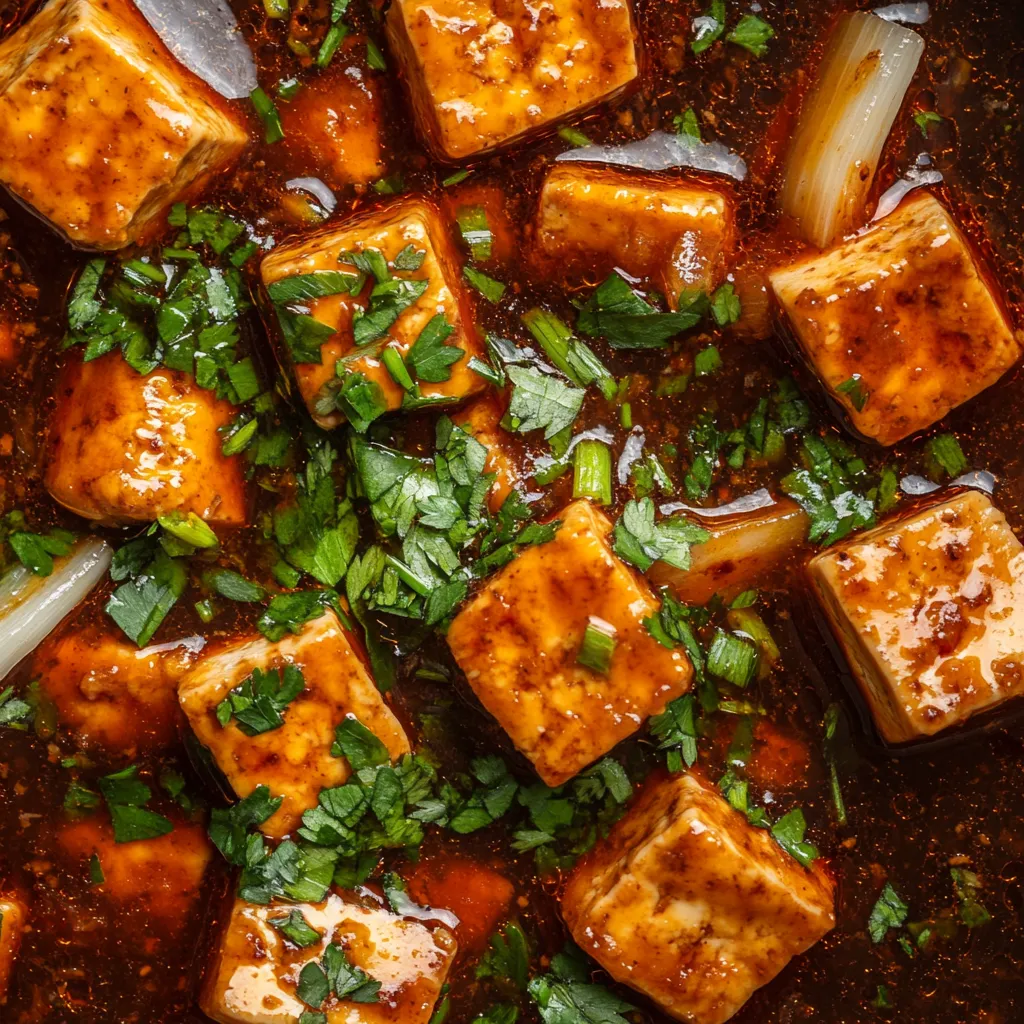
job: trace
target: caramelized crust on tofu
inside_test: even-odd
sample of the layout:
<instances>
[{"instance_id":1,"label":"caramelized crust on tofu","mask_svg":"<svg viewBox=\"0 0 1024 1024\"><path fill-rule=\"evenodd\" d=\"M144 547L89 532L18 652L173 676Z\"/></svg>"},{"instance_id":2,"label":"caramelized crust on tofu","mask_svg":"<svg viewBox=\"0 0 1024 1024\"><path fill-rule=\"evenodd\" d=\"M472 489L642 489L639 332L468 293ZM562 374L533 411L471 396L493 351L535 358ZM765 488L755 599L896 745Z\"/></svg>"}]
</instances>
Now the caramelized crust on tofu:
<instances>
[{"instance_id":1,"label":"caramelized crust on tofu","mask_svg":"<svg viewBox=\"0 0 1024 1024\"><path fill-rule=\"evenodd\" d=\"M564 271L606 274L618 267L635 277L648 278L663 290L674 309L682 292L709 290L719 282L734 239L733 207L726 195L700 186L639 173L568 163L555 166L548 175L541 193L536 233L538 247Z\"/></svg>"},{"instance_id":2,"label":"caramelized crust on tofu","mask_svg":"<svg viewBox=\"0 0 1024 1024\"><path fill-rule=\"evenodd\" d=\"M58 843L65 853L80 862L75 868L82 878L89 878L91 856L97 855L105 881L93 885L91 891L98 893L142 922L149 918L158 918L162 928L175 929L184 925L200 894L202 880L213 851L203 825L176 821L173 831L157 838L123 843L115 843L112 827L108 823L90 819L65 825L58 833Z\"/></svg>"},{"instance_id":3,"label":"caramelized crust on tofu","mask_svg":"<svg viewBox=\"0 0 1024 1024\"><path fill-rule=\"evenodd\" d=\"M499 424L504 415L503 405L497 394L489 392L472 401L452 417L454 423L471 435L487 449L487 460L484 466L484 473L496 475L488 496L488 503L492 512L496 512L520 480L514 458L506 446L507 434Z\"/></svg>"},{"instance_id":4,"label":"caramelized crust on tofu","mask_svg":"<svg viewBox=\"0 0 1024 1024\"><path fill-rule=\"evenodd\" d=\"M328 75L307 81L292 100L278 105L288 145L308 150L326 181L337 186L368 183L382 177L386 171L382 156L381 129L383 114L380 92L373 86L373 77L356 62Z\"/></svg>"},{"instance_id":5,"label":"caramelized crust on tofu","mask_svg":"<svg viewBox=\"0 0 1024 1024\"><path fill-rule=\"evenodd\" d=\"M448 633L449 647L473 690L550 787L562 784L638 729L647 717L661 712L667 702L687 691L693 675L690 663L682 652L667 650L650 637L642 622L660 607L647 586L610 549L611 522L583 499L566 507L559 516L562 524L551 542L525 550L488 582L453 621ZM586 628L593 617L614 628L617 641L608 674L602 675L576 662Z\"/></svg>"},{"instance_id":6,"label":"caramelized crust on tofu","mask_svg":"<svg viewBox=\"0 0 1024 1024\"><path fill-rule=\"evenodd\" d=\"M889 521L815 557L809 567L813 583L884 739L894 744L934 734L1024 692L1024 549L999 510L980 492L968 491L910 516Z\"/></svg>"},{"instance_id":7,"label":"caramelized crust on tofu","mask_svg":"<svg viewBox=\"0 0 1024 1024\"><path fill-rule=\"evenodd\" d=\"M220 98L172 57L129 0L52 0L42 11L0 44L0 181L75 243L84 247L112 250L140 240L174 202L192 195L215 173L223 173L247 145L248 136Z\"/></svg>"},{"instance_id":8,"label":"caramelized crust on tofu","mask_svg":"<svg viewBox=\"0 0 1024 1024\"><path fill-rule=\"evenodd\" d=\"M20 945L23 932L27 922L28 913L26 905L16 896L9 894L0 894L0 1006L5 1002L8 986Z\"/></svg>"},{"instance_id":9,"label":"caramelized crust on tofu","mask_svg":"<svg viewBox=\"0 0 1024 1024\"><path fill-rule=\"evenodd\" d=\"M772 273L769 280L798 343L829 393L843 406L855 430L888 446L930 425L998 380L1017 360L1021 350L1004 311L966 241L945 208L929 193L918 192L862 235L822 253L811 255Z\"/></svg>"},{"instance_id":10,"label":"caramelized crust on tofu","mask_svg":"<svg viewBox=\"0 0 1024 1024\"><path fill-rule=\"evenodd\" d=\"M135 752L162 748L176 741L179 712L176 689L178 680L194 661L204 642L199 636L143 648L122 642L98 626L92 625L50 638L34 653L31 678L38 679L44 691L56 703L61 726L74 734L77 743L86 748L100 747L133 756Z\"/></svg>"},{"instance_id":11,"label":"caramelized crust on tofu","mask_svg":"<svg viewBox=\"0 0 1024 1024\"><path fill-rule=\"evenodd\" d=\"M628 812L573 870L561 901L562 914L576 942L616 979L649 996L663 1011L688 1024L721 1024L733 1016L754 991L774 978L794 956L807 950L834 926L833 885L822 871L809 871L778 847L767 831L753 827L710 786L689 773L650 782Z\"/></svg>"},{"instance_id":12,"label":"caramelized crust on tofu","mask_svg":"<svg viewBox=\"0 0 1024 1024\"><path fill-rule=\"evenodd\" d=\"M332 892L324 903L259 906L236 900L200 996L202 1012L220 1024L293 1024L308 1007L295 995L299 974L306 964L320 960L329 942L341 946L349 962L381 983L378 1002L363 1003L341 1000L331 994L321 1008L329 1024L427 1024L458 947L447 928L392 914L368 893L361 904ZM268 922L286 917L297 909L309 925L321 934L323 941L299 949Z\"/></svg>"},{"instance_id":13,"label":"caramelized crust on tofu","mask_svg":"<svg viewBox=\"0 0 1024 1024\"><path fill-rule=\"evenodd\" d=\"M531 132L547 127L617 94L638 76L636 33L628 0L561 0L538 6L524 0L393 0L385 20L392 52L404 71L417 124L423 139L439 159L456 161L504 147Z\"/></svg>"},{"instance_id":14,"label":"caramelized crust on tofu","mask_svg":"<svg viewBox=\"0 0 1024 1024\"><path fill-rule=\"evenodd\" d=\"M268 785L273 795L285 798L279 810L260 827L269 836L283 836L297 826L304 811L316 806L320 789L342 785L351 773L346 759L330 755L335 727L351 715L379 737L395 760L411 750L403 728L383 700L346 630L330 611L277 643L251 636L232 641L206 656L179 681L179 700L199 740L209 749L217 764L239 796L246 797L260 784ZM303 672L305 688L283 711L284 725L254 736L245 735L233 717L225 727L216 718L216 707L257 668L264 671L294 664Z\"/></svg>"},{"instance_id":15,"label":"caramelized crust on tofu","mask_svg":"<svg viewBox=\"0 0 1024 1024\"><path fill-rule=\"evenodd\" d=\"M670 585L684 602L704 605L715 593L727 600L765 578L776 567L796 551L807 539L808 517L795 502L783 498L766 508L747 513L725 517L688 516L711 534L710 540L691 546L691 569L682 571L662 562L655 563L648 572L648 578L657 585Z\"/></svg>"},{"instance_id":16,"label":"caramelized crust on tofu","mask_svg":"<svg viewBox=\"0 0 1024 1024\"><path fill-rule=\"evenodd\" d=\"M468 366L471 356L483 357L483 347L473 322L473 306L461 273L461 261L449 228L434 205L419 197L402 199L385 207L357 215L339 226L274 250L261 264L263 286L300 274L345 269L338 259L340 253L376 249L390 262L408 245L425 255L421 267L399 277L429 282L422 296L402 313L383 340L356 348L352 332L353 312L357 306L367 306L370 284L362 296L333 295L309 301L309 315L337 331L321 346L320 363L293 363L298 388L313 418L324 428L338 426L345 416L329 407L325 412L319 404L346 375L359 372L381 388L388 410L400 410L405 392L392 378L380 357L384 346L395 347L404 356L433 317L441 313L453 330L444 343L463 349L464 355L450 369L450 379L439 383L419 382L423 397L444 397L456 401L482 390L486 382Z\"/></svg>"},{"instance_id":17,"label":"caramelized crust on tofu","mask_svg":"<svg viewBox=\"0 0 1024 1024\"><path fill-rule=\"evenodd\" d=\"M244 459L223 456L218 431L235 417L231 405L197 385L189 373L163 368L142 376L128 365L118 351L84 363L78 354L70 353L58 379L57 402L50 422L45 484L54 499L80 516L107 524L149 522L172 510L195 513L212 525L237 526L246 524L248 515Z\"/></svg>"}]
</instances>

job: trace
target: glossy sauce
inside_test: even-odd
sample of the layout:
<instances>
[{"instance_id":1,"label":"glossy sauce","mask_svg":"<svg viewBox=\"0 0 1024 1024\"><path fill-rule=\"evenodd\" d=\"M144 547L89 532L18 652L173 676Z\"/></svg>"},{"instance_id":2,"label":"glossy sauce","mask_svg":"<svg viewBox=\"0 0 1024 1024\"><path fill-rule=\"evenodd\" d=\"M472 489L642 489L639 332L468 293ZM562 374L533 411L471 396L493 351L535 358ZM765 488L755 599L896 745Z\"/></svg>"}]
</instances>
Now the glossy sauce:
<instances>
[{"instance_id":1,"label":"glossy sauce","mask_svg":"<svg viewBox=\"0 0 1024 1024\"><path fill-rule=\"evenodd\" d=\"M767 710L757 730L750 772L761 802L779 813L799 803L838 881L837 928L752 998L734 1019L741 1024L810 1021L851 1024L874 1020L1011 1024L1024 1016L1024 838L1019 793L1024 727L1009 709L987 727L895 759L878 742L846 668L816 617L804 573L804 547L771 576L767 621L782 650L782 669L749 690L749 699ZM91 749L80 769L60 767L74 742L2 730L0 734L0 886L31 894L32 928L24 940L8 1003L0 1011L4 1024L199 1023L196 996L214 935L230 909L228 869L215 853L200 888L163 889L164 863L132 868L132 900L118 906L89 884L88 857L60 808L72 773L87 781L127 763L115 744ZM745 156L751 171L745 183L725 183L737 206L740 236L737 281L749 317L755 315L765 267L799 248L790 226L775 217L780 162L831 15L868 4L761 3L776 33L763 60L721 45L698 61L689 53L690 23L702 4L636 0L643 49L639 87L628 97L572 123L598 143L642 138L691 105L702 115L704 133ZM928 148L947 183L936 191L988 258L1019 324L1024 296L1024 51L1024 14L1011 3L933 3L925 58L908 98L947 117L926 144L902 117L882 156L874 197ZM475 174L463 186L440 188L451 169L434 163L416 140L406 101L392 73L367 75L362 55L366 29L382 44L384 35L368 8L353 4L354 34L320 78L384 113L378 166L339 170L332 154L296 131L272 147L245 103L236 107L256 140L231 179L219 183L211 198L279 241L313 232L286 181L315 175L331 185L338 204L324 228L382 198L349 182L401 174L406 188L448 205L493 185L513 232L531 221L543 176L566 143L551 138L475 162ZM47 496L41 484L45 429L57 406L63 299L83 259L5 194L0 208L0 320L11 319L13 332L0 331L0 358L13 349L0 374L0 471L4 508L26 508L39 524L79 525ZM790 368L810 396L817 389L760 320L749 332L717 338L726 367L709 382L667 399L654 395L660 377L686 369L709 338L693 331L675 353L601 353L615 375L631 374L632 431L652 450L683 442L698 413L714 411L723 430L738 423ZM525 780L533 776L454 668L444 641L430 639L414 653L401 625L384 627L402 660L394 707L415 746L426 741L448 771L464 771L471 757L499 751ZM415 876L424 893L440 890L452 859L506 879L535 949L534 969L563 947L567 934L557 912L558 879L537 879L531 854L516 856L501 826L471 837L429 832ZM997 475L996 502L1018 534L1024 529L1023 384L1016 370L942 423L957 434L971 465ZM991 924L937 943L911 960L892 942L875 948L866 934L866 920L884 878L892 879L917 920L953 920L957 910L948 867L966 863L983 877ZM569 290L542 274L521 232L494 268L511 289L501 308L478 303L482 328L522 338L518 315L539 302L568 317L570 297L586 294L605 274L582 267ZM152 782L166 768L186 774L190 791L216 804L221 797L191 766L181 739L189 730L174 707L136 709L137 733L167 737L170 745L139 757ZM278 26L266 26L261 3L233 0L265 84L299 70ZM252 627L256 612L235 604L205 626L183 599L154 642L195 635L226 643ZM451 1024L468 1024L494 997L473 973L480 946L460 935L461 951L451 973ZM840 775L850 821L840 829L834 820L822 747L822 711L839 700L851 725L840 737ZM266 579L275 556L255 529L221 533L227 557L251 579ZM707 503L717 505L776 482L787 467L760 466L719 474ZM72 617L64 635L86 628L116 633L101 611L108 592L100 587ZM905 442L884 455L867 444L856 449L872 466L893 460L903 472L920 472L920 446ZM713 778L721 772L733 725L722 714L700 757ZM431 449L431 418L417 415L394 423L409 448ZM523 476L542 449L512 434L510 477ZM150 806L175 820L177 837L193 834L185 813L161 792ZM270 371L275 360L254 317L245 330L254 355ZM552 513L570 501L571 474L550 486L540 508ZM35 5L0 2L0 27L18 24ZM415 677L424 663L445 665L453 683ZM892 1009L871 1008L879 983L890 987ZM596 426L599 410L590 398L576 427ZM628 757L654 761L643 732ZM491 915L484 934L503 916L481 898L470 906ZM283 110L286 128L314 92ZM277 498L261 489L254 522ZM36 670L27 663L8 682L26 683ZM619 452L628 432L609 422ZM364 80L352 95L353 67Z\"/></svg>"}]
</instances>

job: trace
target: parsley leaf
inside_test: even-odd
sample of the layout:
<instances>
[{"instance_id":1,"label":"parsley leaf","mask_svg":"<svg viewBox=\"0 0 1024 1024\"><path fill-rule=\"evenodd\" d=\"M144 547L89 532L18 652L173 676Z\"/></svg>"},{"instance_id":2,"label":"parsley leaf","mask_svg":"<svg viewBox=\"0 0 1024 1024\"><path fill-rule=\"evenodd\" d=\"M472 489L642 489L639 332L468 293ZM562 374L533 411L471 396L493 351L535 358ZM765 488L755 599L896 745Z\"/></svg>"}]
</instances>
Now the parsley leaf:
<instances>
[{"instance_id":1,"label":"parsley leaf","mask_svg":"<svg viewBox=\"0 0 1024 1024\"><path fill-rule=\"evenodd\" d=\"M344 721L337 726L335 732L335 740L330 752L334 757L344 756L351 768L355 772L389 763L390 756L386 746L373 732L353 717L346 717Z\"/></svg>"},{"instance_id":2,"label":"parsley leaf","mask_svg":"<svg viewBox=\"0 0 1024 1024\"><path fill-rule=\"evenodd\" d=\"M300 910L293 908L285 915L267 918L268 923L287 938L291 943L301 948L307 947L319 943L323 937L320 933L310 926L303 914Z\"/></svg>"},{"instance_id":3,"label":"parsley leaf","mask_svg":"<svg viewBox=\"0 0 1024 1024\"><path fill-rule=\"evenodd\" d=\"M800 808L796 808L779 819L771 828L771 833L776 842L802 865L806 867L819 856L819 851L813 844L804 841L806 822L803 812Z\"/></svg>"},{"instance_id":4,"label":"parsley leaf","mask_svg":"<svg viewBox=\"0 0 1024 1024\"><path fill-rule=\"evenodd\" d=\"M216 717L222 727L226 727L232 718L236 720L239 729L247 736L255 736L281 727L284 723L282 712L306 688L302 672L296 665L289 664L280 669L264 671L256 667L250 676L228 693L227 697L216 706Z\"/></svg>"},{"instance_id":5,"label":"parsley leaf","mask_svg":"<svg viewBox=\"0 0 1024 1024\"><path fill-rule=\"evenodd\" d=\"M702 293L694 297L683 310L676 312L661 312L633 291L628 282L617 272L610 275L595 291L588 301L580 307L577 328L584 334L605 338L614 349L645 349L665 347L671 338L697 325L707 308L707 301Z\"/></svg>"},{"instance_id":6,"label":"parsley leaf","mask_svg":"<svg viewBox=\"0 0 1024 1024\"><path fill-rule=\"evenodd\" d=\"M776 34L769 24L759 17L752 14L747 14L742 17L733 30L726 36L727 41L740 46L759 58L766 52L768 40Z\"/></svg>"},{"instance_id":7,"label":"parsley leaf","mask_svg":"<svg viewBox=\"0 0 1024 1024\"><path fill-rule=\"evenodd\" d=\"M585 393L582 389L571 387L556 377L544 373L532 367L509 366L506 372L514 387L508 411L516 431L523 433L542 428L546 440L550 440L554 435L572 425L582 406Z\"/></svg>"},{"instance_id":8,"label":"parsley leaf","mask_svg":"<svg viewBox=\"0 0 1024 1024\"><path fill-rule=\"evenodd\" d=\"M574 948L570 952L560 954L551 960L551 973L535 977L529 982L528 993L537 1005L537 1010L544 1024L629 1024L623 1015L637 1008L602 987L588 982L589 971L580 952Z\"/></svg>"},{"instance_id":9,"label":"parsley leaf","mask_svg":"<svg viewBox=\"0 0 1024 1024\"><path fill-rule=\"evenodd\" d=\"M726 15L725 0L713 0L705 14L693 20L695 35L691 43L692 52L696 55L703 53L713 45L724 34Z\"/></svg>"},{"instance_id":10,"label":"parsley leaf","mask_svg":"<svg viewBox=\"0 0 1024 1024\"><path fill-rule=\"evenodd\" d=\"M872 943L879 944L884 940L889 930L901 927L907 919L909 907L899 896L890 882L886 882L869 916L868 929Z\"/></svg>"},{"instance_id":11,"label":"parsley leaf","mask_svg":"<svg viewBox=\"0 0 1024 1024\"><path fill-rule=\"evenodd\" d=\"M683 570L689 569L690 563L689 545L709 540L710 533L683 517L666 519L656 525L654 502L647 496L639 501L632 500L627 503L614 532L614 551L623 559L645 572L658 560Z\"/></svg>"},{"instance_id":12,"label":"parsley leaf","mask_svg":"<svg viewBox=\"0 0 1024 1024\"><path fill-rule=\"evenodd\" d=\"M415 377L420 380L432 383L439 383L449 380L451 376L451 366L459 361L465 353L463 349L444 343L454 330L442 314L436 314L426 325L406 354L406 362Z\"/></svg>"},{"instance_id":13,"label":"parsley leaf","mask_svg":"<svg viewBox=\"0 0 1024 1024\"><path fill-rule=\"evenodd\" d=\"M491 937L488 949L481 958L475 970L475 978L491 977L509 981L518 989L526 991L528 983L529 959L529 946L524 932L516 922L507 922L503 932L495 932Z\"/></svg>"},{"instance_id":14,"label":"parsley leaf","mask_svg":"<svg viewBox=\"0 0 1024 1024\"><path fill-rule=\"evenodd\" d=\"M111 576L115 581L130 577L116 589L106 603L105 609L127 636L141 648L147 644L184 591L188 581L186 569L180 561L169 556L148 537L123 546L116 554L110 570ZM147 561L143 561L150 552L153 556Z\"/></svg>"},{"instance_id":15,"label":"parsley leaf","mask_svg":"<svg viewBox=\"0 0 1024 1024\"><path fill-rule=\"evenodd\" d=\"M133 765L118 772L113 773L98 780L99 789L107 803L113 826L115 843L124 843L155 838L168 834L173 830L173 825L166 817L146 809L144 805L152 798L151 789L137 778L138 767Z\"/></svg>"},{"instance_id":16,"label":"parsley leaf","mask_svg":"<svg viewBox=\"0 0 1024 1024\"><path fill-rule=\"evenodd\" d=\"M926 111L922 110L914 113L913 118L923 137L928 138L932 126L940 123L945 119L935 111Z\"/></svg>"}]
</instances>

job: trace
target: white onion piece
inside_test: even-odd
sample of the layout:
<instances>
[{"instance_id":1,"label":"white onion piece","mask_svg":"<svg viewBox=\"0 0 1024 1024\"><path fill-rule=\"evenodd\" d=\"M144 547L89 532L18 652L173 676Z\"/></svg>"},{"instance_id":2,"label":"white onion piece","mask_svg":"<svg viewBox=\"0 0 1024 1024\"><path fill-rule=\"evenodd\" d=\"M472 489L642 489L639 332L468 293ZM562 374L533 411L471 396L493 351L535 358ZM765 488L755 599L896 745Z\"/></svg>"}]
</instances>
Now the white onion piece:
<instances>
[{"instance_id":1,"label":"white onion piece","mask_svg":"<svg viewBox=\"0 0 1024 1024\"><path fill-rule=\"evenodd\" d=\"M78 542L70 554L55 561L55 568L49 576L41 577L20 565L8 571L0 581L0 681L42 641L89 593L103 578L111 562L113 550L107 543L97 538L87 538Z\"/></svg>"},{"instance_id":2,"label":"white onion piece","mask_svg":"<svg viewBox=\"0 0 1024 1024\"><path fill-rule=\"evenodd\" d=\"M691 506L678 502L666 503L660 506L660 510L663 514L668 515L683 511L693 512L703 517L722 517L745 514L769 507L776 504L776 500L766 488L761 488L749 494L740 496L729 503L720 506L708 508L697 506Z\"/></svg>"},{"instance_id":3,"label":"white onion piece","mask_svg":"<svg viewBox=\"0 0 1024 1024\"><path fill-rule=\"evenodd\" d=\"M556 159L560 162L587 162L634 167L650 171L659 171L681 167L722 174L742 181L746 178L747 168L745 161L719 142L706 143L687 137L654 130L648 138L616 146L593 145L576 148L561 154Z\"/></svg>"},{"instance_id":4,"label":"white onion piece","mask_svg":"<svg viewBox=\"0 0 1024 1024\"><path fill-rule=\"evenodd\" d=\"M904 178L899 179L880 196L875 212L872 217L872 222L879 220L895 210L904 197L913 190L920 187L941 183L943 179L942 173L935 169L920 170L916 167L908 170Z\"/></svg>"},{"instance_id":5,"label":"white onion piece","mask_svg":"<svg viewBox=\"0 0 1024 1024\"><path fill-rule=\"evenodd\" d=\"M328 214L333 213L337 205L337 199L332 190L320 179L316 177L302 177L286 180L285 187L291 191L301 190L313 195Z\"/></svg>"},{"instance_id":6,"label":"white onion piece","mask_svg":"<svg viewBox=\"0 0 1024 1024\"><path fill-rule=\"evenodd\" d=\"M896 3L875 9L871 13L887 21L907 24L920 25L925 24L930 18L929 4L921 0L921 2L907 3Z\"/></svg>"},{"instance_id":7,"label":"white onion piece","mask_svg":"<svg viewBox=\"0 0 1024 1024\"><path fill-rule=\"evenodd\" d=\"M829 40L815 86L803 107L788 157L781 199L783 212L795 218L805 239L824 248L840 237L851 234L865 222L865 205L881 151L915 72L924 47L923 39L912 31L868 14L859 12L842 16Z\"/></svg>"},{"instance_id":8,"label":"white onion piece","mask_svg":"<svg viewBox=\"0 0 1024 1024\"><path fill-rule=\"evenodd\" d=\"M165 45L178 60L225 98L234 99L247 97L258 85L255 64L227 0L205 0L198 4L193 0L135 0L135 4Z\"/></svg>"}]
</instances>

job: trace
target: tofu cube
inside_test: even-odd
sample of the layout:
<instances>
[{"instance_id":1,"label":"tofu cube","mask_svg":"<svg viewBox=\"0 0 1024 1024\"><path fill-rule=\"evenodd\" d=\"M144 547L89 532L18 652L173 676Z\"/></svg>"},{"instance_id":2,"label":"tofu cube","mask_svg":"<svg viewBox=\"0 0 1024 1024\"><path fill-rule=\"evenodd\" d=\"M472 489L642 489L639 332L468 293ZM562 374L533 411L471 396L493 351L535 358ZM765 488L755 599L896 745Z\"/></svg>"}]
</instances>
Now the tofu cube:
<instances>
[{"instance_id":1,"label":"tofu cube","mask_svg":"<svg viewBox=\"0 0 1024 1024\"><path fill-rule=\"evenodd\" d=\"M52 635L38 648L33 657L31 673L51 700L56 704L62 729L70 731L83 749L104 749L132 759L139 753L162 749L177 742L180 713L177 697L177 683L204 646L203 638L195 636L141 649L109 633L104 627L95 624Z\"/></svg>"},{"instance_id":2,"label":"tofu cube","mask_svg":"<svg viewBox=\"0 0 1024 1024\"><path fill-rule=\"evenodd\" d=\"M734 239L734 212L728 196L702 186L649 175L575 163L556 164L543 184L536 227L537 246L563 272L604 276L619 267L632 276L650 280L675 309L681 293L713 289L721 279Z\"/></svg>"},{"instance_id":3,"label":"tofu cube","mask_svg":"<svg viewBox=\"0 0 1024 1024\"><path fill-rule=\"evenodd\" d=\"M5 1002L8 988L21 942L23 932L27 924L28 912L26 905L18 896L0 893L0 1006Z\"/></svg>"},{"instance_id":4,"label":"tofu cube","mask_svg":"<svg viewBox=\"0 0 1024 1024\"><path fill-rule=\"evenodd\" d=\"M952 217L930 193L919 191L863 234L823 252L809 255L770 274L770 283L800 347L829 394L841 405L856 432L887 446L925 428L997 381L1018 359L1021 348L999 299Z\"/></svg>"},{"instance_id":5,"label":"tofu cube","mask_svg":"<svg viewBox=\"0 0 1024 1024\"><path fill-rule=\"evenodd\" d=\"M577 944L615 978L649 997L666 1013L687 1024L720 1024L732 1017L757 989L773 979L793 957L807 950L834 926L834 887L822 869L807 870L776 844L767 831L752 826L711 786L691 774L680 774L650 782L610 834L579 862L568 881L561 903L563 916Z\"/></svg>"},{"instance_id":6,"label":"tofu cube","mask_svg":"<svg viewBox=\"0 0 1024 1024\"><path fill-rule=\"evenodd\" d=\"M461 274L461 260L448 225L433 204L417 197L402 199L385 207L357 215L341 225L273 250L261 263L262 282L268 288L286 278L323 271L356 270L339 261L340 253L375 250L391 263L408 246L424 257L416 271L394 270L396 279L428 283L420 297L402 312L383 338L357 347L353 331L355 311L367 308L372 281L361 296L334 294L306 301L301 306L316 320L335 330L320 346L319 362L304 361L285 343L285 355L293 365L298 389L313 418L324 428L336 427L346 419L333 398L349 377L359 373L380 389L387 411L401 409L407 392L392 378L382 359L383 348L392 347L404 357L432 318L441 314L452 329L444 344L461 349L464 354L451 367L447 381L418 383L423 398L461 400L484 389L486 382L467 365L473 356L484 357L483 344L474 325L472 300Z\"/></svg>"},{"instance_id":7,"label":"tofu cube","mask_svg":"<svg viewBox=\"0 0 1024 1024\"><path fill-rule=\"evenodd\" d=\"M612 98L638 77L638 54L635 25L628 0L563 0L539 7L526 0L394 0L386 17L386 29L392 52L404 72L416 122L423 140L440 160L458 161L507 146L531 132L557 125L570 116Z\"/></svg>"},{"instance_id":8,"label":"tofu cube","mask_svg":"<svg viewBox=\"0 0 1024 1024\"><path fill-rule=\"evenodd\" d=\"M715 593L727 600L770 577L773 570L788 560L807 541L808 517L794 501L783 499L755 511L725 516L692 515L687 517L711 533L710 540L691 546L691 569L683 571L662 562L655 563L648 572L648 578L657 585L670 585L684 602L705 605Z\"/></svg>"},{"instance_id":9,"label":"tofu cube","mask_svg":"<svg viewBox=\"0 0 1024 1024\"><path fill-rule=\"evenodd\" d=\"M112 251L142 239L150 229L162 230L164 214L172 203L188 197L234 162L248 142L247 133L223 101L199 79L177 62L129 0L54 0L0 45L0 182L79 246Z\"/></svg>"},{"instance_id":10,"label":"tofu cube","mask_svg":"<svg viewBox=\"0 0 1024 1024\"><path fill-rule=\"evenodd\" d=\"M236 900L206 977L200 999L201 1011L220 1024L293 1024L309 1007L298 998L295 990L303 966L321 959L327 944L340 945L350 963L381 983L377 1002L360 1003L329 996L321 1008L329 1024L428 1024L457 949L455 937L444 927L390 913L366 890L366 898L359 900L332 892L323 903L259 906ZM301 949L293 944L269 923L297 910L323 940Z\"/></svg>"},{"instance_id":11,"label":"tofu cube","mask_svg":"<svg viewBox=\"0 0 1024 1024\"><path fill-rule=\"evenodd\" d=\"M123 843L115 842L112 826L105 820L88 819L63 825L57 833L57 845L66 858L72 861L70 871L78 878L89 879L91 857L97 856L105 881L90 885L89 892L123 912L145 930L149 921L158 920L161 928L174 931L187 924L195 905L202 895L202 881L213 852L204 824L175 821L173 831L157 838Z\"/></svg>"},{"instance_id":12,"label":"tofu cube","mask_svg":"<svg viewBox=\"0 0 1024 1024\"><path fill-rule=\"evenodd\" d=\"M668 702L688 690L694 672L684 653L665 649L650 636L642 622L660 607L645 582L611 551L611 522L585 500L570 503L558 517L562 524L552 541L525 550L491 579L452 621L447 639L455 659L478 697L549 786L561 785L640 727L648 716L660 713ZM576 661L586 628L593 621L603 630L613 629L616 643L607 675L602 674Z\"/></svg>"},{"instance_id":13,"label":"tofu cube","mask_svg":"<svg viewBox=\"0 0 1024 1024\"><path fill-rule=\"evenodd\" d=\"M246 797L261 784L268 785L273 796L283 796L282 806L260 827L268 835L280 838L299 825L303 812L315 806L321 789L342 785L351 773L346 759L330 755L336 726L351 715L383 741L394 760L411 751L404 729L384 702L355 646L355 642L331 611L275 644L262 637L245 637L229 642L205 656L179 680L179 700L198 739L209 749L217 764L239 797ZM225 727L217 720L216 707L257 668L263 672L288 665L296 665L303 674L305 687L283 712L284 725L252 736L246 734L232 717Z\"/></svg>"},{"instance_id":14,"label":"tofu cube","mask_svg":"<svg viewBox=\"0 0 1024 1024\"><path fill-rule=\"evenodd\" d=\"M814 586L884 740L893 744L933 735L1024 692L1024 549L999 510L979 491L967 491L911 515L890 520L816 556L809 567Z\"/></svg>"},{"instance_id":15,"label":"tofu cube","mask_svg":"<svg viewBox=\"0 0 1024 1024\"><path fill-rule=\"evenodd\" d=\"M247 464L243 457L222 455L219 429L234 420L234 407L197 385L189 373L163 368L142 376L126 363L119 352L114 352L84 363L78 354L70 352L58 378L56 404L50 421L45 484L52 498L78 515L107 525L153 521L161 514L177 510L198 515L214 526L241 526L247 523L249 506L245 476Z\"/></svg>"}]
</instances>

